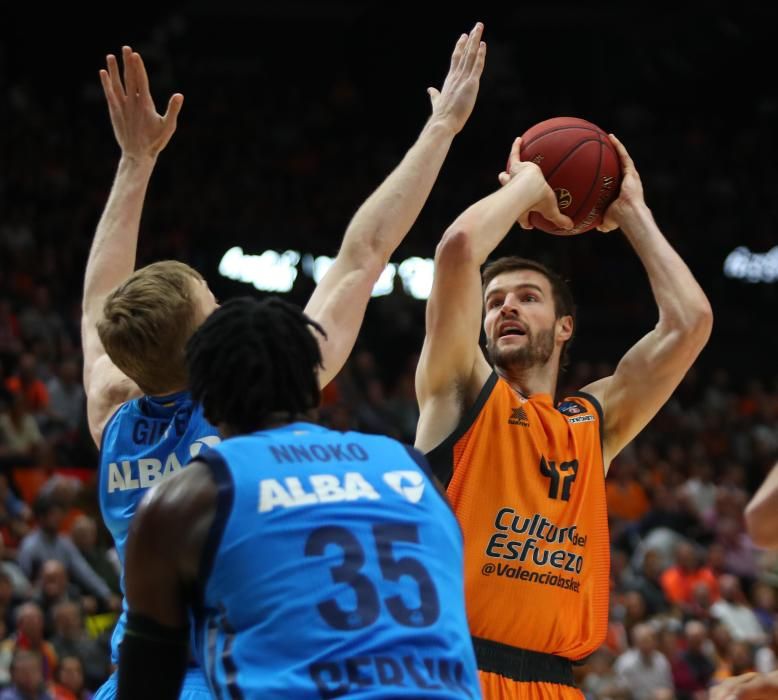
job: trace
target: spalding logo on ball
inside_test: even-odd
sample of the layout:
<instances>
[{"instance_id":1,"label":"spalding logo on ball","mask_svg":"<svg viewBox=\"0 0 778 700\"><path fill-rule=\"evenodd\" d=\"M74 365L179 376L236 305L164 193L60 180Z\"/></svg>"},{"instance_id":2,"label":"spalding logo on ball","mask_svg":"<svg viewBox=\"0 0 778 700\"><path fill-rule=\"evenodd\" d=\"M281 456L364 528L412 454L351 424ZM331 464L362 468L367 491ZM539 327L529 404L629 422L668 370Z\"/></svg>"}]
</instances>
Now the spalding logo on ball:
<instances>
[{"instance_id":1,"label":"spalding logo on ball","mask_svg":"<svg viewBox=\"0 0 778 700\"><path fill-rule=\"evenodd\" d=\"M538 123L523 134L520 151L521 161L533 161L539 166L549 184L556 194L560 210L574 221L574 228L566 231L560 229L536 212L530 213L530 222L534 227L547 232L567 235L583 233L599 225L606 209L619 194L621 181L621 168L618 154L604 131L594 124L582 119L570 117L557 117Z\"/></svg>"}]
</instances>

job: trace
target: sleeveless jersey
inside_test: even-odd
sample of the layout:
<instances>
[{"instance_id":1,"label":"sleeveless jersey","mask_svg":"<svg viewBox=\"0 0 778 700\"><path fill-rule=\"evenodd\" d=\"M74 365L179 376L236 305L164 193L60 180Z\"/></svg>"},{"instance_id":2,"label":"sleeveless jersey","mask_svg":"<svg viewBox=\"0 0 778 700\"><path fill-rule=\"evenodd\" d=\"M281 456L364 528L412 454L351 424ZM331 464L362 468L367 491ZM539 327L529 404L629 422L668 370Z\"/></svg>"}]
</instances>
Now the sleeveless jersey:
<instances>
[{"instance_id":1,"label":"sleeveless jersey","mask_svg":"<svg viewBox=\"0 0 778 700\"><path fill-rule=\"evenodd\" d=\"M602 419L600 406L594 397L581 393L569 396L555 407L550 396L539 394L524 398L493 372L474 405L455 432L429 454L433 469L445 485L465 536L465 586L469 622L473 636L514 647L578 660L595 651L605 639L608 617L610 552L601 439Z\"/></svg>"},{"instance_id":2,"label":"sleeveless jersey","mask_svg":"<svg viewBox=\"0 0 778 700\"><path fill-rule=\"evenodd\" d=\"M126 542L131 520L145 492L162 479L180 470L204 448L211 447L219 442L217 430L205 420L201 407L193 402L187 391L161 398L145 396L123 404L111 418L104 428L100 453L99 478L99 500L102 517L113 538L123 568ZM123 637L126 620L126 605L112 636L112 660L118 664L118 647ZM122 572L121 587L124 593L124 573Z\"/></svg>"},{"instance_id":3,"label":"sleeveless jersey","mask_svg":"<svg viewBox=\"0 0 778 700\"><path fill-rule=\"evenodd\" d=\"M309 423L299 423L229 439L202 455L219 487L217 511L204 556L200 579L203 588L193 609L197 657L217 698L278 699L332 698L347 694L351 698L480 698L476 664L466 620L462 574L462 535L452 511L427 474L428 464L420 453L384 436L336 432Z\"/></svg>"}]
</instances>

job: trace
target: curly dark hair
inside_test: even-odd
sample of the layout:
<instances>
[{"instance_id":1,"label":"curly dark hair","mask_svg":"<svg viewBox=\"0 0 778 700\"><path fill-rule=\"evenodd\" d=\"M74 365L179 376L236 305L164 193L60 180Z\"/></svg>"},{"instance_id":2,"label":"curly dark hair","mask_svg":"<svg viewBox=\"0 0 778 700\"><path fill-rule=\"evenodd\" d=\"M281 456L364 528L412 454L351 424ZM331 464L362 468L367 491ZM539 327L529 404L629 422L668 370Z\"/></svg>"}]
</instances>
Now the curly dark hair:
<instances>
[{"instance_id":1,"label":"curly dark hair","mask_svg":"<svg viewBox=\"0 0 778 700\"><path fill-rule=\"evenodd\" d=\"M205 417L214 425L225 424L239 433L253 432L264 427L273 414L287 414L290 419L318 406L320 395L317 370L322 366L321 350L311 328L326 338L326 334L320 325L305 315L300 308L277 297L267 298L261 301L250 297L242 297L228 301L207 319L189 340L186 351L190 387L193 398L203 405Z\"/></svg>"}]
</instances>

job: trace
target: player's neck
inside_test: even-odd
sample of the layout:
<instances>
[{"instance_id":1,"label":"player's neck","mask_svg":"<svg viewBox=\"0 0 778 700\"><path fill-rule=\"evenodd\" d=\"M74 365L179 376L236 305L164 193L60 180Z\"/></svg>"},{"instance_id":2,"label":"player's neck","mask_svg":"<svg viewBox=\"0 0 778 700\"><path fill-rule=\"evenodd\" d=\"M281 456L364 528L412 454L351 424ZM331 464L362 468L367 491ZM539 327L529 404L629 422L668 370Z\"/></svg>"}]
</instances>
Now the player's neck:
<instances>
[{"instance_id":1,"label":"player's neck","mask_svg":"<svg viewBox=\"0 0 778 700\"><path fill-rule=\"evenodd\" d=\"M558 370L551 362L544 365L538 365L530 367L515 368L511 367L495 367L495 370L500 377L510 384L514 390L527 397L536 394L547 394L554 398L556 390Z\"/></svg>"},{"instance_id":2,"label":"player's neck","mask_svg":"<svg viewBox=\"0 0 778 700\"><path fill-rule=\"evenodd\" d=\"M267 415L261 424L249 431L237 428L225 423L221 423L217 426L220 433L224 438L232 437L238 435L268 430L299 422L313 423L317 423L318 419L318 410L312 409L308 411L295 413L290 413L286 411L273 412Z\"/></svg>"}]
</instances>

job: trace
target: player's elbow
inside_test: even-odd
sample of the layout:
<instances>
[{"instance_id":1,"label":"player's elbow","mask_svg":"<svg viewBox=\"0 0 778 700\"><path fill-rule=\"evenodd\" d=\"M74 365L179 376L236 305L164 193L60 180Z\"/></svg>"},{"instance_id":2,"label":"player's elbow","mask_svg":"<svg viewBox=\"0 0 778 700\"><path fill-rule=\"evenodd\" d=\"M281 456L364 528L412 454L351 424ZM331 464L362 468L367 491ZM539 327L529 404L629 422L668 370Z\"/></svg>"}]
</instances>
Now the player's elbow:
<instances>
[{"instance_id":1,"label":"player's elbow","mask_svg":"<svg viewBox=\"0 0 778 700\"><path fill-rule=\"evenodd\" d=\"M470 234L465 230L459 227L455 228L452 227L447 230L441 240L436 249L435 260L436 265L447 266L457 266L475 263L474 252Z\"/></svg>"},{"instance_id":2,"label":"player's elbow","mask_svg":"<svg viewBox=\"0 0 778 700\"><path fill-rule=\"evenodd\" d=\"M748 505L745 512L745 519L748 532L754 544L759 547L771 549L778 549L778 517L776 517L774 504L770 509L770 503L760 502L752 500Z\"/></svg>"},{"instance_id":3,"label":"player's elbow","mask_svg":"<svg viewBox=\"0 0 778 700\"><path fill-rule=\"evenodd\" d=\"M705 296L702 297L691 304L687 304L681 313L677 314L676 318L669 324L677 334L685 346L694 351L695 355L706 345L711 335L713 323L713 313L710 304Z\"/></svg>"}]
</instances>

